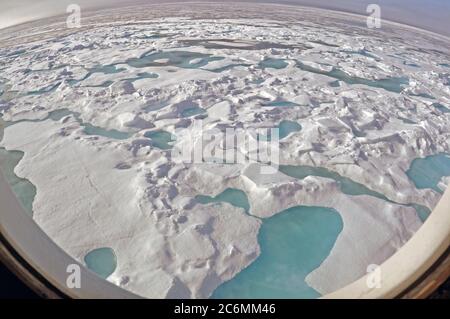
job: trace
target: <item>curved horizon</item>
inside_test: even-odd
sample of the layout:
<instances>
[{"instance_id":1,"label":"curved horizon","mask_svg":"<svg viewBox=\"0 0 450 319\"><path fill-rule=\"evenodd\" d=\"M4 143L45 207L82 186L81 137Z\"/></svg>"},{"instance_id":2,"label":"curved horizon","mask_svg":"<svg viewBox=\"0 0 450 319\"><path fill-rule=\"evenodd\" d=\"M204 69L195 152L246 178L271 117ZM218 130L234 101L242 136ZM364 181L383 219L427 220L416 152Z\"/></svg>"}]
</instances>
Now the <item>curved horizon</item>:
<instances>
[{"instance_id":1,"label":"curved horizon","mask_svg":"<svg viewBox=\"0 0 450 319\"><path fill-rule=\"evenodd\" d=\"M443 0L431 0L426 2L419 0L378 0L377 4L381 6L381 19L419 28L446 36L450 36L450 28L448 28L450 19L450 3ZM74 0L42 0L38 1L28 0L17 0L10 3L0 3L0 30L25 23L66 14L66 9L69 4L73 4ZM313 7L363 15L367 15L366 10L367 6L375 1L372 0L334 0L330 1L320 0L286 0L276 1L264 0L260 1L250 0L235 0L231 2L277 4ZM212 0L203 1L139 0L79 0L75 2L84 10L96 10L131 6L174 3L186 4L191 2L222 3L228 1Z\"/></svg>"}]
</instances>

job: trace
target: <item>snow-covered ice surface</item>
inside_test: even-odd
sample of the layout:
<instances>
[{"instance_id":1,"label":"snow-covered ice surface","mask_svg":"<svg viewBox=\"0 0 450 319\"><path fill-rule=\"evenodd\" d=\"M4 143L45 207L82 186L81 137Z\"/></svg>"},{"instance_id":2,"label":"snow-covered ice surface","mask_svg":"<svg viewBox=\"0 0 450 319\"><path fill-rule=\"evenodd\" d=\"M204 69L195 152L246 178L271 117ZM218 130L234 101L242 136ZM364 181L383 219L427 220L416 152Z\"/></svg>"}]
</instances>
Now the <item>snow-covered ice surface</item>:
<instances>
[{"instance_id":1,"label":"snow-covered ice surface","mask_svg":"<svg viewBox=\"0 0 450 319\"><path fill-rule=\"evenodd\" d=\"M344 225L330 253L306 278L307 284L320 294L331 292L361 277L369 264L380 264L401 247L422 224L415 207L432 210L449 180L443 176L433 188L417 188L407 173L414 159L450 152L450 44L447 38L385 22L380 30L367 29L363 18L321 10L281 6L233 4L197 4L188 6L166 5L98 12L84 16L81 29L68 29L57 19L36 22L0 31L0 111L6 124L0 147L25 153L15 170L16 175L31 182L37 190L32 206L34 220L66 253L83 262L90 251L104 247L112 248L117 266L107 280L138 294L155 298L194 298L211 296L215 289L253 263L259 254L258 232L265 219L294 206L316 206L334 208L340 215ZM178 128L187 128L195 135L200 120L207 129L277 127L284 121L291 123L280 145L281 169L274 175L260 175L257 165L227 164L183 164L172 162L168 136ZM197 196L216 196L228 189L238 189L248 197L249 211L227 203L199 203ZM186 143L183 134L172 143ZM282 167L291 167L292 174L284 174ZM308 176L299 176L306 168Z\"/></svg>"}]
</instances>

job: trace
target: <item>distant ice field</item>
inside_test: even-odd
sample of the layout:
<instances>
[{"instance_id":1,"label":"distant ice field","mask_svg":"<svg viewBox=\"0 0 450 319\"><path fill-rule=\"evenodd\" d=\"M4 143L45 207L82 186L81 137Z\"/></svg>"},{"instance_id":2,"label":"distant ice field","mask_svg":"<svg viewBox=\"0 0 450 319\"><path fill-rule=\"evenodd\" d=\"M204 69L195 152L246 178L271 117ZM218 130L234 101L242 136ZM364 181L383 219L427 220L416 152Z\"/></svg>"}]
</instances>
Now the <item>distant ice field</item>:
<instances>
[{"instance_id":1,"label":"distant ice field","mask_svg":"<svg viewBox=\"0 0 450 319\"><path fill-rule=\"evenodd\" d=\"M83 17L81 29L67 29L63 20L52 18L0 31L0 168L25 210L43 231L71 256L102 277L127 290L151 298L316 298L334 291L365 275L369 266L381 264L405 244L423 224L443 194L450 180L450 42L446 37L386 22L381 29L369 29L361 17L311 8L244 4L198 4L187 7L160 5L95 12ZM247 131L264 128L279 128L279 162L273 174L261 174L264 162L180 162L173 159L173 150L197 145L201 141L215 155L228 148L244 159L252 156L246 145L228 141L221 134L213 141L204 141L204 131L225 132L229 128Z\"/></svg>"}]
</instances>

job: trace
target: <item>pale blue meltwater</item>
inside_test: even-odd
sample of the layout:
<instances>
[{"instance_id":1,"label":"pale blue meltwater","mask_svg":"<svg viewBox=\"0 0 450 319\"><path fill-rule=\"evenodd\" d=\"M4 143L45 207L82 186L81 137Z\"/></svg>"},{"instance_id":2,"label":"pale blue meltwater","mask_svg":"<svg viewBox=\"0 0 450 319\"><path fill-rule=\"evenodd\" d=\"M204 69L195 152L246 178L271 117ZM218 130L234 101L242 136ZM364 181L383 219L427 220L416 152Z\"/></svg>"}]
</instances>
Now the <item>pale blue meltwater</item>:
<instances>
[{"instance_id":1,"label":"pale blue meltwater","mask_svg":"<svg viewBox=\"0 0 450 319\"><path fill-rule=\"evenodd\" d=\"M25 122L38 122L50 119L54 121L59 121L63 118L70 115L74 117L79 124L83 127L83 132L87 135L92 135L101 136L113 139L120 140L126 139L130 137L133 133L119 131L114 129L109 130L104 128L92 125L93 124L83 122L80 117L80 114L66 109L61 109L50 112L45 119L29 120L21 120L14 122L5 122L5 126L10 126L18 123Z\"/></svg>"},{"instance_id":2,"label":"pale blue meltwater","mask_svg":"<svg viewBox=\"0 0 450 319\"><path fill-rule=\"evenodd\" d=\"M70 79L66 82L70 85L75 85L87 79L91 76L96 73L109 74L114 74L126 71L126 69L122 67L117 67L117 65L106 65L104 66L99 66L89 69L87 74L82 78L78 80L74 79ZM126 81L132 83L140 79L157 78L160 76L155 73L141 72L142 73L137 73L137 75L133 77L124 79L119 81ZM113 81L107 81L94 85L84 86L87 87L108 87L114 83Z\"/></svg>"},{"instance_id":3,"label":"pale blue meltwater","mask_svg":"<svg viewBox=\"0 0 450 319\"><path fill-rule=\"evenodd\" d=\"M128 78L124 80L132 83L138 80L145 79L154 79L159 77L159 75L155 73L141 72L136 75L136 77Z\"/></svg>"},{"instance_id":4,"label":"pale blue meltwater","mask_svg":"<svg viewBox=\"0 0 450 319\"><path fill-rule=\"evenodd\" d=\"M116 65L99 65L92 68L87 69L88 73L83 77L80 79L70 79L66 81L70 85L75 85L87 79L96 73L109 74L114 74L122 72L126 70L125 68L117 68ZM92 85L89 87L105 87L109 86L114 82L110 81L106 81L97 85Z\"/></svg>"},{"instance_id":5,"label":"pale blue meltwater","mask_svg":"<svg viewBox=\"0 0 450 319\"><path fill-rule=\"evenodd\" d=\"M296 206L283 211L263 221L258 237L261 250L260 256L251 264L229 281L221 285L213 293L212 298L317 298L321 295L306 284L305 277L320 265L329 254L339 234L343 228L343 222L338 212L334 209L319 207Z\"/></svg>"},{"instance_id":6,"label":"pale blue meltwater","mask_svg":"<svg viewBox=\"0 0 450 319\"><path fill-rule=\"evenodd\" d=\"M172 145L169 143L173 141L173 137L171 133L162 130L160 131L150 131L145 133L144 136L150 139L151 139L151 141L152 145L160 149L165 150L172 148Z\"/></svg>"},{"instance_id":7,"label":"pale blue meltwater","mask_svg":"<svg viewBox=\"0 0 450 319\"><path fill-rule=\"evenodd\" d=\"M297 122L286 120L284 120L280 122L278 127L279 129L279 138L282 139L288 136L289 134L300 131L302 128L302 126Z\"/></svg>"},{"instance_id":8,"label":"pale blue meltwater","mask_svg":"<svg viewBox=\"0 0 450 319\"><path fill-rule=\"evenodd\" d=\"M249 211L250 207L248 199L246 194L242 190L231 188L226 189L226 190L214 197L202 195L195 196L198 203L204 204L215 203L226 202L236 207L243 208L247 212Z\"/></svg>"},{"instance_id":9,"label":"pale blue meltwater","mask_svg":"<svg viewBox=\"0 0 450 319\"><path fill-rule=\"evenodd\" d=\"M85 255L84 260L87 268L94 272L99 276L105 279L109 277L115 270L117 266L117 260L116 256L114 252L111 248L106 247L102 248L94 249Z\"/></svg>"},{"instance_id":10,"label":"pale blue meltwater","mask_svg":"<svg viewBox=\"0 0 450 319\"><path fill-rule=\"evenodd\" d=\"M0 168L9 185L23 207L27 213L31 216L33 215L33 202L36 195L36 188L29 180L19 177L15 174L14 170L25 154L21 151L9 150L0 147ZM51 111L45 119L29 120L22 120L14 122L5 122L0 118L0 141L3 137L3 128L22 122L36 122L48 120L58 121L67 116L72 115L77 119L84 128L84 132L89 135L100 135L115 139L123 139L127 138L132 134L113 130L107 130L82 122L78 114L65 109Z\"/></svg>"},{"instance_id":11,"label":"pale blue meltwater","mask_svg":"<svg viewBox=\"0 0 450 319\"><path fill-rule=\"evenodd\" d=\"M297 62L297 67L304 71L328 76L335 79L346 83L350 85L357 85L357 84L370 86L371 87L380 88L391 92L400 93L409 83L409 79L406 77L395 77L375 80L371 80L353 76L349 75L343 71L335 67L328 71L323 70L312 67L304 64L300 62Z\"/></svg>"},{"instance_id":12,"label":"pale blue meltwater","mask_svg":"<svg viewBox=\"0 0 450 319\"><path fill-rule=\"evenodd\" d=\"M84 133L88 135L93 135L107 137L112 139L121 140L129 138L132 134L131 133L119 131L114 129L108 130L101 127L91 125L91 124L87 123L83 123L80 125L84 126Z\"/></svg>"},{"instance_id":13,"label":"pale blue meltwater","mask_svg":"<svg viewBox=\"0 0 450 319\"><path fill-rule=\"evenodd\" d=\"M89 73L90 75L96 73L110 74L114 74L122 72L126 70L125 68L117 68L117 66L113 65L99 65L89 69Z\"/></svg>"},{"instance_id":14,"label":"pale blue meltwater","mask_svg":"<svg viewBox=\"0 0 450 319\"><path fill-rule=\"evenodd\" d=\"M173 66L181 68L191 69L195 69L200 68L204 66L213 61L223 60L223 57L215 57L210 54L205 54L196 52L184 51L152 51L145 54L138 58L134 58L130 59L126 62L129 66L137 68L150 67L162 67Z\"/></svg>"},{"instance_id":15,"label":"pale blue meltwater","mask_svg":"<svg viewBox=\"0 0 450 319\"><path fill-rule=\"evenodd\" d=\"M189 117L205 113L206 112L203 108L197 107L190 107L192 108L188 108L182 111L181 114L182 117Z\"/></svg>"},{"instance_id":16,"label":"pale blue meltwater","mask_svg":"<svg viewBox=\"0 0 450 319\"><path fill-rule=\"evenodd\" d=\"M251 64L245 63L233 63L224 66L212 69L208 69L202 68L202 70L207 70L211 72L217 73L221 73L234 68L239 67L247 67L251 66Z\"/></svg>"},{"instance_id":17,"label":"pale blue meltwater","mask_svg":"<svg viewBox=\"0 0 450 319\"><path fill-rule=\"evenodd\" d=\"M339 233L342 231L343 225L342 219L336 210L327 208L317 207L297 206L283 211L272 217L265 219L261 219L262 224L258 237L258 241L261 248L261 254L253 263L229 281L218 287L213 294L211 298L315 298L321 295L306 284L305 277L313 270L318 267L329 254ZM246 193L238 189L229 188L214 197L201 195L196 196L196 200L201 204L220 203L225 202L242 209L248 213L250 209L249 202Z\"/></svg>"},{"instance_id":18,"label":"pale blue meltwater","mask_svg":"<svg viewBox=\"0 0 450 319\"><path fill-rule=\"evenodd\" d=\"M287 67L288 65L289 64L282 59L266 58L260 62L259 65L262 68L283 69Z\"/></svg>"},{"instance_id":19,"label":"pale blue meltwater","mask_svg":"<svg viewBox=\"0 0 450 319\"><path fill-rule=\"evenodd\" d=\"M280 140L285 138L291 134L299 131L303 128L302 127L298 122L286 120L282 120L276 128L278 128L278 137ZM258 139L263 140L271 141L272 139L272 130L268 131L266 135L260 135Z\"/></svg>"},{"instance_id":20,"label":"pale blue meltwater","mask_svg":"<svg viewBox=\"0 0 450 319\"><path fill-rule=\"evenodd\" d=\"M418 189L432 189L440 193L444 192L437 186L443 177L450 176L450 156L446 154L439 154L421 158L415 159L412 163L409 169L406 173L413 182Z\"/></svg>"},{"instance_id":21,"label":"pale blue meltwater","mask_svg":"<svg viewBox=\"0 0 450 319\"><path fill-rule=\"evenodd\" d=\"M376 197L384 200L388 200L384 195L377 192L371 190L362 184L355 182L348 178L342 176L325 168L321 167L303 166L299 165L299 166L282 165L278 168L281 172L289 176L299 179L303 179L309 176L315 176L333 179L337 182L341 190L344 194L351 195L368 195Z\"/></svg>"},{"instance_id":22,"label":"pale blue meltwater","mask_svg":"<svg viewBox=\"0 0 450 319\"><path fill-rule=\"evenodd\" d=\"M26 179L18 177L14 172L14 169L23 157L24 153L19 151L8 151L3 148L0 148L0 168L6 180L10 186L13 192L27 213L31 216L34 214L32 208L34 199L36 195L36 187L30 182Z\"/></svg>"},{"instance_id":23,"label":"pale blue meltwater","mask_svg":"<svg viewBox=\"0 0 450 319\"><path fill-rule=\"evenodd\" d=\"M294 178L303 179L309 176L315 176L332 179L336 181L341 191L345 194L354 196L363 195L372 196L384 200L390 203L402 205L389 199L384 195L378 192L372 190L362 184L356 182L346 177L344 177L323 167L298 166L280 165L279 171ZM425 221L431 212L427 207L414 203L403 205L414 208L422 221Z\"/></svg>"}]
</instances>

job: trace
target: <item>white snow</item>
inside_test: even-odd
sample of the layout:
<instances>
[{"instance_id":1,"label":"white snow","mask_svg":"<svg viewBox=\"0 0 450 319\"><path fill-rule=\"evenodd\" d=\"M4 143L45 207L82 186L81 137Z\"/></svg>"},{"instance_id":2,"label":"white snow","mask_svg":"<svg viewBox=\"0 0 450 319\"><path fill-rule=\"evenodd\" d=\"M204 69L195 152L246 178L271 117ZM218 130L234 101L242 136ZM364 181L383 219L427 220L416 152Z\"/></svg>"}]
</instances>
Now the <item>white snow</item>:
<instances>
[{"instance_id":1,"label":"white snow","mask_svg":"<svg viewBox=\"0 0 450 319\"><path fill-rule=\"evenodd\" d=\"M37 193L33 206L35 222L60 246L80 262L87 252L96 247L111 247L117 256L118 268L107 280L144 296L154 298L197 298L210 296L216 287L233 277L256 259L260 252L256 236L264 219L292 206L313 205L335 208L343 219L344 227L330 254L318 268L308 275L307 283L321 293L328 293L362 276L369 264L379 264L401 247L422 224L415 210L400 204L417 203L433 209L441 195L430 189L418 190L405 174L414 158L450 151L450 116L435 110L428 99L413 94L426 92L449 108L448 70L437 64L449 61L449 44L429 34L420 34L387 25L377 36L365 28L349 27L341 16L325 11L274 6L269 20L262 9L254 7L250 18L238 10L238 4L224 5L212 13L208 5L196 4L194 14L198 19L177 18L173 6L159 6L150 13L123 10L121 20L111 24L106 16L84 21L91 26L51 42L42 35L33 35L33 41L0 44L1 78L7 89L0 99L0 110L5 121L36 120L20 122L6 128L0 147L26 153L14 172L36 185ZM185 164L172 161L169 153L154 146L144 135L148 130L173 132L184 127L197 139L200 135L197 117L183 117L181 113L194 104L206 110L201 116L203 129L274 127L284 120L298 121L303 128L281 142L280 163L287 165L306 165L326 168L382 194L397 204L366 195L352 196L344 194L333 179L310 176L300 180L281 174L261 175L258 164ZM225 58L197 69L181 68L174 65L134 68L126 62L151 50L203 53ZM331 85L337 78L298 69L296 61L325 73L337 68L348 75L371 80L406 77L412 80L402 93L361 83L353 85L340 80L340 87ZM241 189L247 194L251 208L249 214L229 204L205 205L196 204L194 198L198 194L214 196L231 187ZM131 133L130 138L122 140L86 134L72 115L59 121L43 120L51 111L63 108L79 113L81 121L106 129ZM283 69L261 68L258 63L267 57L285 60L289 65ZM115 73L94 73L83 80L90 68L113 64L122 71ZM407 67L396 57L400 52L405 59L418 61L420 68ZM307 45L312 38L340 46ZM298 106L265 106L274 101L293 102ZM183 47L185 39L209 40L207 46L199 42ZM378 59L343 52L366 50ZM179 135L174 145L186 145L190 136ZM155 73L157 78L142 78L129 82L143 73ZM45 93L35 93L58 83L57 89ZM160 38L142 39L144 34L162 34ZM191 66L201 63L202 57L189 60ZM114 82L108 87L94 87L107 81ZM20 48L26 49L22 54L10 55ZM449 180L445 179L439 185L442 190ZM153 62L171 64L164 58ZM140 23L124 23L132 18ZM323 22L333 18L331 25ZM213 71L229 66L221 72ZM82 80L74 84L68 80Z\"/></svg>"}]
</instances>

